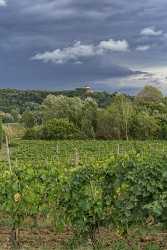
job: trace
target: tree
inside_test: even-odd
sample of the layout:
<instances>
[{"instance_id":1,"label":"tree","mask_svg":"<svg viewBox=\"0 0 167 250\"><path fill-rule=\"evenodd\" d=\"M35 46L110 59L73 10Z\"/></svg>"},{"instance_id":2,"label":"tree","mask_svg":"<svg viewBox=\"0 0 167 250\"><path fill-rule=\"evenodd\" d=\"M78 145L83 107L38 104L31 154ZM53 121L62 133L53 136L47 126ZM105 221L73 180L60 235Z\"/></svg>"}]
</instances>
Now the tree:
<instances>
[{"instance_id":1,"label":"tree","mask_svg":"<svg viewBox=\"0 0 167 250\"><path fill-rule=\"evenodd\" d=\"M2 118L0 118L0 148L1 148L3 141L3 131Z\"/></svg>"},{"instance_id":2,"label":"tree","mask_svg":"<svg viewBox=\"0 0 167 250\"><path fill-rule=\"evenodd\" d=\"M109 139L118 138L120 137L120 133L119 132L115 130L117 125L113 123L117 120L113 117L114 114L105 109L99 109L97 115L97 124L96 137L100 139ZM117 129L119 130L118 126Z\"/></svg>"},{"instance_id":3,"label":"tree","mask_svg":"<svg viewBox=\"0 0 167 250\"><path fill-rule=\"evenodd\" d=\"M117 131L118 135L118 137L125 138L127 141L129 138L129 130L130 122L133 110L133 108L132 104L125 95L121 94L118 94L114 97L112 105L108 108L108 110L111 114L113 121L113 128Z\"/></svg>"},{"instance_id":4,"label":"tree","mask_svg":"<svg viewBox=\"0 0 167 250\"><path fill-rule=\"evenodd\" d=\"M35 123L35 119L33 113L34 112L29 111L25 111L22 116L22 120L21 120L26 128L31 128L36 125Z\"/></svg>"},{"instance_id":5,"label":"tree","mask_svg":"<svg viewBox=\"0 0 167 250\"><path fill-rule=\"evenodd\" d=\"M153 103L155 102L158 103L162 101L163 96L160 90L155 87L147 85L147 86L144 87L137 95L135 99L138 102L142 104Z\"/></svg>"},{"instance_id":6,"label":"tree","mask_svg":"<svg viewBox=\"0 0 167 250\"><path fill-rule=\"evenodd\" d=\"M81 132L84 138L86 137L87 138L95 138L95 133L94 129L90 120L86 119L82 119L81 130Z\"/></svg>"},{"instance_id":7,"label":"tree","mask_svg":"<svg viewBox=\"0 0 167 250\"><path fill-rule=\"evenodd\" d=\"M41 126L35 127L28 129L27 130L24 136L25 139L43 139L47 140L64 139L74 139L78 137L79 137L79 132L72 123L67 120L63 119L58 119L54 118L54 119L48 121L44 124Z\"/></svg>"},{"instance_id":8,"label":"tree","mask_svg":"<svg viewBox=\"0 0 167 250\"><path fill-rule=\"evenodd\" d=\"M134 117L134 119L131 128L131 133L133 137L133 138L138 139L150 139L157 138L158 136L159 130L160 128L158 122L154 117L150 115L146 112L138 112Z\"/></svg>"},{"instance_id":9,"label":"tree","mask_svg":"<svg viewBox=\"0 0 167 250\"><path fill-rule=\"evenodd\" d=\"M81 99L77 97L72 98L61 95L60 96L48 95L46 99L44 101L42 105L42 109L44 117L44 120L47 120L55 118L63 118L67 119L75 124L77 127L80 126L80 123L82 115L82 109L83 103Z\"/></svg>"},{"instance_id":10,"label":"tree","mask_svg":"<svg viewBox=\"0 0 167 250\"><path fill-rule=\"evenodd\" d=\"M3 117L3 122L6 123L13 123L15 121L13 116L11 116L13 115L9 113L5 113L5 115Z\"/></svg>"},{"instance_id":11,"label":"tree","mask_svg":"<svg viewBox=\"0 0 167 250\"><path fill-rule=\"evenodd\" d=\"M18 110L14 109L11 110L11 115L13 116L14 122L19 122L21 120L21 116Z\"/></svg>"},{"instance_id":12,"label":"tree","mask_svg":"<svg viewBox=\"0 0 167 250\"><path fill-rule=\"evenodd\" d=\"M87 137L89 138L93 138L95 137L95 133L97 125L97 108L98 108L97 104L95 100L89 97L85 99L82 111L81 129L82 133Z\"/></svg>"}]
</instances>

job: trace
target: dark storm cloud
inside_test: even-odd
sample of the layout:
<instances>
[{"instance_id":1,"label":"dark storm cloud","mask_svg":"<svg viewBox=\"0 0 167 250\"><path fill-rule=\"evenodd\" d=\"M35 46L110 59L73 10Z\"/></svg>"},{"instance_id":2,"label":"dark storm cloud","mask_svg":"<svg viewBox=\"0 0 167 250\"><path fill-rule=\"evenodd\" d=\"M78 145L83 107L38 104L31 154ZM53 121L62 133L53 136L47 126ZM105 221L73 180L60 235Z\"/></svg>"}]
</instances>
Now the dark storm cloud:
<instances>
[{"instance_id":1,"label":"dark storm cloud","mask_svg":"<svg viewBox=\"0 0 167 250\"><path fill-rule=\"evenodd\" d=\"M107 0L83 0L85 1L71 0L10 0L6 1L0 0L0 71L1 69L0 87L39 88L72 88L78 86L86 81L94 82L101 81L101 88L107 89L105 82L110 79L111 83L110 89L118 88L115 78L127 77L132 75L136 76L136 69L139 71L145 71L143 67L148 68L166 66L167 62L167 25L167 14L166 16L167 2L164 0L142 0L138 1L120 0L115 1ZM61 65L53 63L43 63L43 61L33 61L29 59L37 55L41 55L47 52L52 52L58 49L64 52L66 48L72 47L79 40L81 44L97 46L102 41L107 41L111 39L114 41L126 41L129 47L129 51L125 53L112 51L103 53L98 57L96 52L91 56L82 58L78 57L76 61L64 60ZM138 82L129 87L127 81L127 90L136 89Z\"/></svg>"}]
</instances>

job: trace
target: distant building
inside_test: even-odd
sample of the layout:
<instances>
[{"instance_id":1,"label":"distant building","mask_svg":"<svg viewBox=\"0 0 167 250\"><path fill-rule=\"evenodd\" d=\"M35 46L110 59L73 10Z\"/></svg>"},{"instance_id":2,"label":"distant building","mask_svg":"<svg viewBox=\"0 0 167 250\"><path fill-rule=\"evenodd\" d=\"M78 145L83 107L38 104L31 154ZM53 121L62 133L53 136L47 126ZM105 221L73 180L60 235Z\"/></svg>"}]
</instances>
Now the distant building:
<instances>
[{"instance_id":1,"label":"distant building","mask_svg":"<svg viewBox=\"0 0 167 250\"><path fill-rule=\"evenodd\" d=\"M94 92L94 91L90 86L86 85L85 86L75 89L84 95L82 96L91 96Z\"/></svg>"},{"instance_id":2,"label":"distant building","mask_svg":"<svg viewBox=\"0 0 167 250\"><path fill-rule=\"evenodd\" d=\"M94 92L92 88L89 86L87 85L82 88L85 90L85 95L88 96L92 95Z\"/></svg>"}]
</instances>

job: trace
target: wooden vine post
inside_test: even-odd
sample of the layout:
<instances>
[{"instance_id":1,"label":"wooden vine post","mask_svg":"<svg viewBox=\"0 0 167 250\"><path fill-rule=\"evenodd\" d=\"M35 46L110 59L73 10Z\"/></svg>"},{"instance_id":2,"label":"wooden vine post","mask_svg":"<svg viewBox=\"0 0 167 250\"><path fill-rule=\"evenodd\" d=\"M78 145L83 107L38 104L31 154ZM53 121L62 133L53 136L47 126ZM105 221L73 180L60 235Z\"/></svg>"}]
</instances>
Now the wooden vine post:
<instances>
[{"instance_id":1,"label":"wooden vine post","mask_svg":"<svg viewBox=\"0 0 167 250\"><path fill-rule=\"evenodd\" d=\"M16 224L15 217L17 217L17 208L16 210L16 214L14 215L13 216L13 223L10 235L10 241L12 248L19 248L20 244L19 243L19 229ZM5 133L5 137L6 151L8 164L10 173L11 173L11 177L13 174L12 164L11 161L11 157L9 143L9 139L7 133ZM19 193L16 193L13 198L13 201L18 208L19 206L19 204L21 200L21 197ZM11 180L13 183L12 177Z\"/></svg>"}]
</instances>

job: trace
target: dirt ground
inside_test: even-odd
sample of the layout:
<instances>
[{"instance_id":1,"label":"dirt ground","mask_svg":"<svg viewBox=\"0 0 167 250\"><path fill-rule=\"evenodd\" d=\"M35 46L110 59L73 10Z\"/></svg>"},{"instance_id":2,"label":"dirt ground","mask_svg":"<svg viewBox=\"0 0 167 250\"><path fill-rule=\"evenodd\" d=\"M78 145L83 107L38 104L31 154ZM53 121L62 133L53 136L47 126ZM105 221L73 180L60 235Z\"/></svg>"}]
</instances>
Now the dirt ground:
<instances>
[{"instance_id":1,"label":"dirt ground","mask_svg":"<svg viewBox=\"0 0 167 250\"><path fill-rule=\"evenodd\" d=\"M29 249L33 250L40 249L46 249L50 250L55 249L59 249L63 247L64 242L70 238L72 236L70 232L68 231L65 232L60 234L47 229L35 230L21 229L19 233L19 240L21 249ZM0 249L7 250L11 250L10 237L10 230L7 228L0 228Z\"/></svg>"},{"instance_id":2,"label":"dirt ground","mask_svg":"<svg viewBox=\"0 0 167 250\"><path fill-rule=\"evenodd\" d=\"M63 233L55 232L51 230L47 229L21 229L19 235L20 249L23 250L63 250L67 249L67 243L73 236L69 229ZM122 241L126 242L126 249L124 247L116 248L118 250L135 249L141 250L144 249L162 249L167 250L167 232L163 232L148 234L147 233L143 235L139 233L133 232L128 236L128 239L123 239L118 235L113 233L109 230L101 229L99 234L97 238L103 243L104 249L109 250L107 249L116 249L112 246L116 243L114 242ZM9 240L10 238L10 229L2 227L4 228L0 228L0 250L11 250L12 248ZM90 242L88 242L86 247L83 246L76 249L88 250L92 249ZM158 248L147 248L145 247L150 244L155 244ZM139 247L134 247L134 244Z\"/></svg>"}]
</instances>

